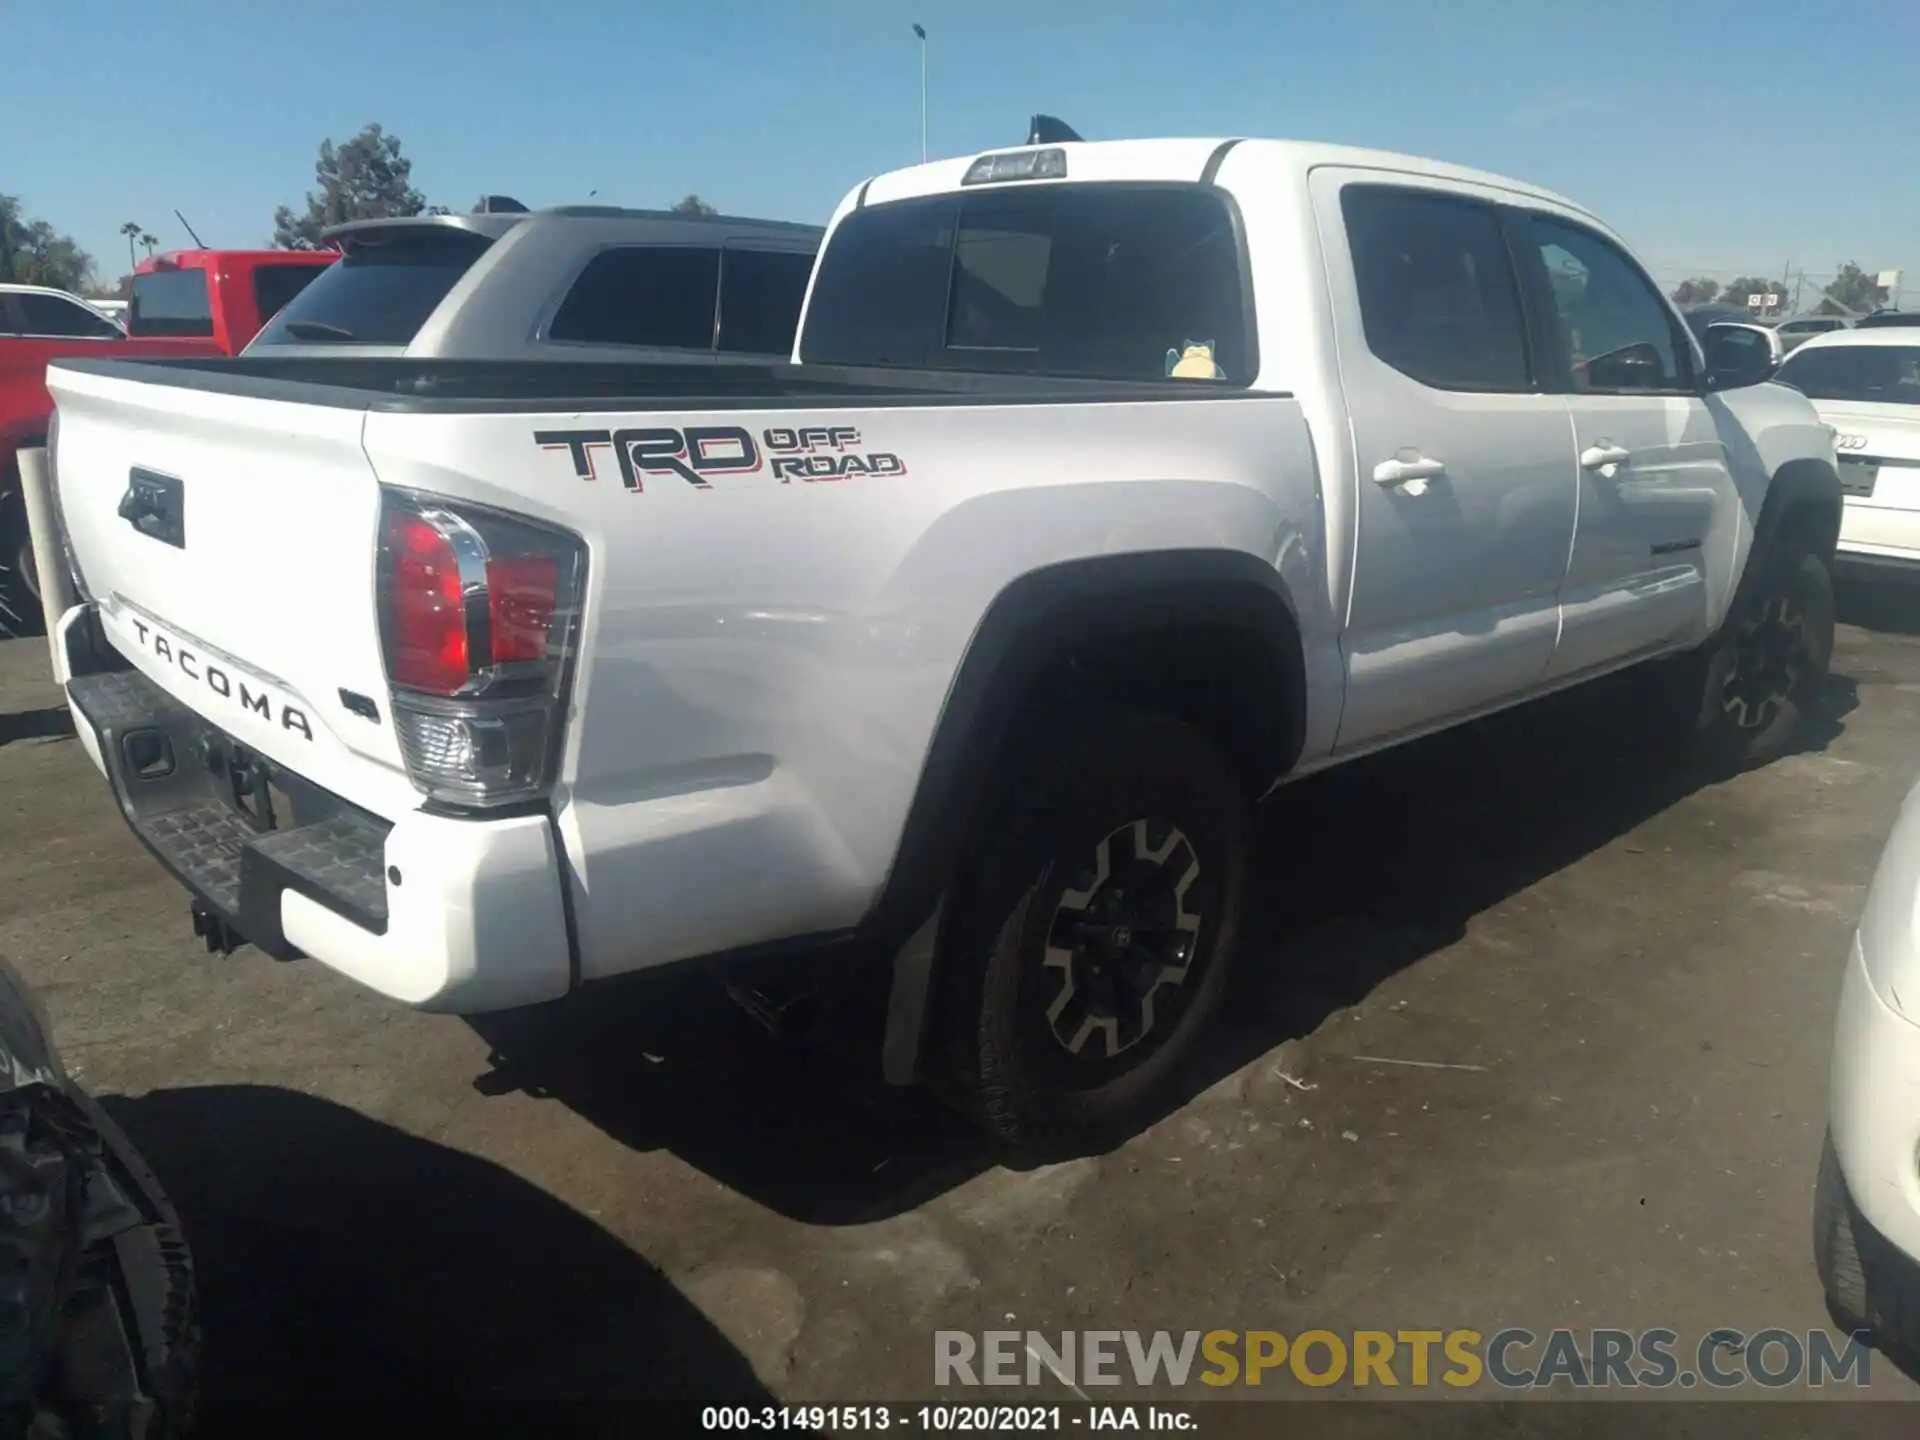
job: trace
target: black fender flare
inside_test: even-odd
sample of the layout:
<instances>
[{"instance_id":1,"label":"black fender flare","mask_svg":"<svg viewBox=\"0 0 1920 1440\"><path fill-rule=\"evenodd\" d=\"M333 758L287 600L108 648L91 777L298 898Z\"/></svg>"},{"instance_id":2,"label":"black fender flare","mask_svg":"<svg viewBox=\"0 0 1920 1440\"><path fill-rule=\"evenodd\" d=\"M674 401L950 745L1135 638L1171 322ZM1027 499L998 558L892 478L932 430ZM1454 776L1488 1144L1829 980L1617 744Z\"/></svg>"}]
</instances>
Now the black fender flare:
<instances>
[{"instance_id":1,"label":"black fender flare","mask_svg":"<svg viewBox=\"0 0 1920 1440\"><path fill-rule=\"evenodd\" d=\"M1823 458L1803 457L1785 461L1771 478L1742 571L1726 614L1730 617L1741 613L1759 580L1760 564L1778 542L1789 515L1812 510L1820 512L1823 521L1815 542L1816 554L1830 566L1837 541L1844 499L1836 467Z\"/></svg>"},{"instance_id":2,"label":"black fender flare","mask_svg":"<svg viewBox=\"0 0 1920 1440\"><path fill-rule=\"evenodd\" d=\"M893 1084L910 1083L917 1060L946 893L989 802L993 774L1035 680L1051 662L1105 640L1175 626L1229 626L1270 653L1284 684L1284 698L1271 722L1272 779L1278 779L1296 763L1306 734L1305 654L1294 602L1274 565L1256 556L1232 550L1178 550L1095 557L1044 567L1016 578L999 593L984 614L958 667L928 750L887 881L858 929L893 956L893 987L888 1009L885 1069Z\"/></svg>"}]
</instances>

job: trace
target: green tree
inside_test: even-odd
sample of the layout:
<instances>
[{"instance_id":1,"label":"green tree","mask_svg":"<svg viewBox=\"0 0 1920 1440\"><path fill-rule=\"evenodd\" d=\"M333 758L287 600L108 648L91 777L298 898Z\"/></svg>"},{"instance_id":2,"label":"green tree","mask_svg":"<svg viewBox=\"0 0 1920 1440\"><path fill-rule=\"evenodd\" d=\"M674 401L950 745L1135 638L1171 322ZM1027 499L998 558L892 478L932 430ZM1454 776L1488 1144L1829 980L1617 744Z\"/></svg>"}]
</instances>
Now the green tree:
<instances>
[{"instance_id":1,"label":"green tree","mask_svg":"<svg viewBox=\"0 0 1920 1440\"><path fill-rule=\"evenodd\" d=\"M672 213L700 216L710 216L718 213L717 208L709 204L694 193L690 193L671 207Z\"/></svg>"},{"instance_id":2,"label":"green tree","mask_svg":"<svg viewBox=\"0 0 1920 1440\"><path fill-rule=\"evenodd\" d=\"M1868 311L1885 302L1887 298L1885 291L1877 285L1875 275L1864 271L1857 263L1850 261L1840 266L1835 279L1824 288L1824 294L1836 303L1856 312Z\"/></svg>"},{"instance_id":3,"label":"green tree","mask_svg":"<svg viewBox=\"0 0 1920 1440\"><path fill-rule=\"evenodd\" d=\"M137 263L135 252L135 247L139 237L143 234L143 228L138 222L126 221L119 228L119 233L127 239L130 269L134 267Z\"/></svg>"},{"instance_id":4,"label":"green tree","mask_svg":"<svg viewBox=\"0 0 1920 1440\"><path fill-rule=\"evenodd\" d=\"M57 232L47 221L27 218L18 197L0 194L0 282L46 286L75 292L85 286L93 270L92 257L70 236Z\"/></svg>"},{"instance_id":5,"label":"green tree","mask_svg":"<svg viewBox=\"0 0 1920 1440\"><path fill-rule=\"evenodd\" d=\"M326 228L355 220L420 215L426 208L425 196L410 184L412 161L402 156L400 138L384 131L378 123L370 123L357 135L336 146L331 140L322 141L315 169L317 190L306 193L304 215L282 205L275 212L274 246L281 248L309 250L322 248L321 233Z\"/></svg>"},{"instance_id":6,"label":"green tree","mask_svg":"<svg viewBox=\"0 0 1920 1440\"><path fill-rule=\"evenodd\" d=\"M1722 303L1749 309L1749 297L1769 294L1783 295L1789 292L1785 282L1749 276L1740 276L1725 286L1719 297Z\"/></svg>"},{"instance_id":7,"label":"green tree","mask_svg":"<svg viewBox=\"0 0 1920 1440\"><path fill-rule=\"evenodd\" d=\"M1711 303L1721 291L1718 282L1706 277L1693 277L1684 281L1672 292L1671 297L1677 305L1686 306L1701 305Z\"/></svg>"}]
</instances>

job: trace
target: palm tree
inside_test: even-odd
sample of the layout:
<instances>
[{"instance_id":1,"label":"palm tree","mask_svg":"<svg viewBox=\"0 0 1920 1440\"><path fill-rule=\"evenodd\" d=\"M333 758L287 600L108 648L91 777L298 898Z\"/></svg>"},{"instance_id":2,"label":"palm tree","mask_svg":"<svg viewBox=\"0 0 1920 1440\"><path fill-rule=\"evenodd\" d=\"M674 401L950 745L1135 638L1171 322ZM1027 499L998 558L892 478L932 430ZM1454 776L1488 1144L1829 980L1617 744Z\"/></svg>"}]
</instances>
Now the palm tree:
<instances>
[{"instance_id":1,"label":"palm tree","mask_svg":"<svg viewBox=\"0 0 1920 1440\"><path fill-rule=\"evenodd\" d=\"M150 259L158 242L158 237L150 233L143 232L139 238L140 245L145 248L147 254Z\"/></svg>"},{"instance_id":2,"label":"palm tree","mask_svg":"<svg viewBox=\"0 0 1920 1440\"><path fill-rule=\"evenodd\" d=\"M128 238L130 270L137 264L135 249L136 240L143 234L143 228L138 222L128 221L121 226L119 232Z\"/></svg>"}]
</instances>

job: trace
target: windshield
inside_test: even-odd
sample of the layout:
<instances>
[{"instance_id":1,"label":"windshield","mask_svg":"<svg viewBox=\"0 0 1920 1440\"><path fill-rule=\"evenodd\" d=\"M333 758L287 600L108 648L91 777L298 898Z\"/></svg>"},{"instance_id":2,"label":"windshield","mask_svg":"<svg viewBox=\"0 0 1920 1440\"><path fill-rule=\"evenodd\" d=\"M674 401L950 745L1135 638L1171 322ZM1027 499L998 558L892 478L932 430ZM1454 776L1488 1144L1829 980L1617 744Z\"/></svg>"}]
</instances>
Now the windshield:
<instances>
[{"instance_id":1,"label":"windshield","mask_svg":"<svg viewBox=\"0 0 1920 1440\"><path fill-rule=\"evenodd\" d=\"M284 306L248 349L281 345L408 345L449 292L491 243L490 238L448 226L418 225L371 231L347 240L343 260L326 269Z\"/></svg>"},{"instance_id":2,"label":"windshield","mask_svg":"<svg viewBox=\"0 0 1920 1440\"><path fill-rule=\"evenodd\" d=\"M1920 345L1845 345L1801 350L1787 360L1775 378L1800 390L1810 399L1891 404L1920 404Z\"/></svg>"},{"instance_id":3,"label":"windshield","mask_svg":"<svg viewBox=\"0 0 1920 1440\"><path fill-rule=\"evenodd\" d=\"M800 348L802 361L1150 380L1177 376L1248 384L1255 368L1234 214L1220 194L1197 187L1084 184L989 190L891 202L858 209L841 221L820 262Z\"/></svg>"}]
</instances>

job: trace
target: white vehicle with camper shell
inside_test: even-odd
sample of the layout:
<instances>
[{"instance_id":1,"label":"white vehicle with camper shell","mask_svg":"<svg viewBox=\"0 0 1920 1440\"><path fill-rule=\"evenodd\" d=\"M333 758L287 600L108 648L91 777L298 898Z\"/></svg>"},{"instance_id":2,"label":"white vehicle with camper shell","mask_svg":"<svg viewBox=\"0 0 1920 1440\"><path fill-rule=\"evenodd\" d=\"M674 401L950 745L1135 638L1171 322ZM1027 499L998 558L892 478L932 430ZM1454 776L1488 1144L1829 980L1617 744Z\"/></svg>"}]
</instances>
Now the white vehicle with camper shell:
<instances>
[{"instance_id":1,"label":"white vehicle with camper shell","mask_svg":"<svg viewBox=\"0 0 1920 1440\"><path fill-rule=\"evenodd\" d=\"M138 834L187 889L209 944L312 957L403 1003L467 1013L528 1005L669 964L703 958L764 996L877 956L889 1079L935 1084L1007 1138L1104 1129L1141 1113L1219 1007L1248 890L1248 809L1279 783L1632 665L1659 663L1681 727L1719 764L1761 762L1786 748L1830 658L1830 563L1842 508L1830 433L1748 336L1701 347L1621 239L1580 205L1517 181L1400 155L1252 138L1044 144L921 165L863 183L835 211L809 286L792 365L732 367L251 355L227 361L56 364L51 462L74 603L52 628L78 730Z\"/></svg>"}]
</instances>

